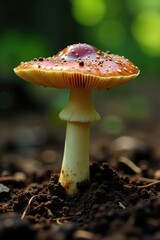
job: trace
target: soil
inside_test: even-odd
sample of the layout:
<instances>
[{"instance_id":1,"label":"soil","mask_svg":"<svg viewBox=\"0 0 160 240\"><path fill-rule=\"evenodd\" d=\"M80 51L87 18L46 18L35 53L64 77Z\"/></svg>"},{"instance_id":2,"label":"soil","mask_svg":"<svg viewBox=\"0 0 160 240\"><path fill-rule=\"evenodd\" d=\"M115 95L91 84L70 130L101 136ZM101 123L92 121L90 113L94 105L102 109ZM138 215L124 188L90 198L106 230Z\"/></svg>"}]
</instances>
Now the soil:
<instances>
[{"instance_id":1,"label":"soil","mask_svg":"<svg viewBox=\"0 0 160 240\"><path fill-rule=\"evenodd\" d=\"M114 135L111 139L105 135L95 136L91 144L91 153L90 157L91 161L90 169L91 179L77 184L78 192L75 196L67 196L63 188L58 182L58 176L60 169L63 150L63 139L56 133L44 130L42 127L32 128L32 135L31 137L31 128L21 128L17 125L5 138L1 139L0 168L0 240L18 239L43 240L116 240L138 240L142 239L149 240L160 240L160 149L157 135L157 125L154 133L151 128L152 135L145 135L143 131L139 132L135 130L124 133L119 136ZM45 140L40 141L42 135Z\"/></svg>"}]
</instances>

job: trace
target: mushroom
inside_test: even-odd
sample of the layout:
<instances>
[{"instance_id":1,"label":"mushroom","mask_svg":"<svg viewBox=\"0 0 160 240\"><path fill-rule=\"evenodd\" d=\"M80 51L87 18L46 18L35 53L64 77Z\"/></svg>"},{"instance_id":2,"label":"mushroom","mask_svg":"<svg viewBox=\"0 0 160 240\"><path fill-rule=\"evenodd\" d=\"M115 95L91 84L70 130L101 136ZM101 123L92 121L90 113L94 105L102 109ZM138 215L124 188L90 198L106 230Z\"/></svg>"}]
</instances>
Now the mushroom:
<instances>
[{"instance_id":1,"label":"mushroom","mask_svg":"<svg viewBox=\"0 0 160 240\"><path fill-rule=\"evenodd\" d=\"M126 58L106 52L103 52L90 45L78 43L80 44L74 44L67 47L56 55L52 57L35 59L28 62L23 62L17 67L14 70L17 75L23 79L29 82L40 85L57 88L70 88L70 94L67 106L60 112L59 117L63 120L67 121L66 135L63 160L59 180L61 184L65 189L67 193L71 195L77 192L77 183L86 180L90 178L89 163L89 149L90 127L91 122L98 121L100 116L93 107L92 102L91 91L94 89L100 90L101 89L110 89L121 85L137 77L139 73L139 69L131 62Z\"/></svg>"}]
</instances>

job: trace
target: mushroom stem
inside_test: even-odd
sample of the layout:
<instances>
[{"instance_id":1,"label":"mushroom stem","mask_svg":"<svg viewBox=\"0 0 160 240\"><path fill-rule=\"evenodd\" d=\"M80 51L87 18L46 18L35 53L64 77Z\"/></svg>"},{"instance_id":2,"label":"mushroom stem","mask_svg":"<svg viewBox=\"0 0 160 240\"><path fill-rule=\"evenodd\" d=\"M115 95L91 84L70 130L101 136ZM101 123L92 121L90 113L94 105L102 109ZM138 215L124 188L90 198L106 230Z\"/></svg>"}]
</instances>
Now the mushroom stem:
<instances>
[{"instance_id":1,"label":"mushroom stem","mask_svg":"<svg viewBox=\"0 0 160 240\"><path fill-rule=\"evenodd\" d=\"M65 142L64 154L61 171L59 181L66 190L67 193L71 195L77 192L76 186L77 182L80 182L89 179L89 148L90 122L96 121L100 119L100 115L96 111L92 105L91 90L81 89L71 89L70 94L68 105L65 107L59 115L60 118L67 121L66 137Z\"/></svg>"},{"instance_id":2,"label":"mushroom stem","mask_svg":"<svg viewBox=\"0 0 160 240\"><path fill-rule=\"evenodd\" d=\"M67 123L66 136L65 143L64 154L61 171L59 181L65 189L67 193L71 195L75 193L76 193L77 190L76 186L77 182L80 182L84 180L89 179L90 174L89 173L89 141L90 123L69 122Z\"/></svg>"},{"instance_id":3,"label":"mushroom stem","mask_svg":"<svg viewBox=\"0 0 160 240\"><path fill-rule=\"evenodd\" d=\"M100 120L100 116L95 109L92 104L92 101L91 90L87 89L71 89L70 92L69 100L67 106L60 112L59 117L63 120L69 121L72 122L91 122Z\"/></svg>"}]
</instances>

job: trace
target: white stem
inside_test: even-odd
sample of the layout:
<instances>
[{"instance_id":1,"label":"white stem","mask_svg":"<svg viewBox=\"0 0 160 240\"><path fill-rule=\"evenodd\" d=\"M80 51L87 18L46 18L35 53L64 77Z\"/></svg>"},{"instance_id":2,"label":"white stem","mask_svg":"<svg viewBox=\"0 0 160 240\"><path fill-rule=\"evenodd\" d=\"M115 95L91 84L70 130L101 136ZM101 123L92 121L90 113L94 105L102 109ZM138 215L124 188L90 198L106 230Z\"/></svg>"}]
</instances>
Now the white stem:
<instances>
[{"instance_id":1,"label":"white stem","mask_svg":"<svg viewBox=\"0 0 160 240\"><path fill-rule=\"evenodd\" d=\"M68 194L74 194L77 190L76 186L77 182L80 182L84 180L89 179L89 132L90 128L89 123L76 123L68 122L67 124L66 137L65 143L64 154L61 171L59 181L66 190Z\"/></svg>"},{"instance_id":2,"label":"white stem","mask_svg":"<svg viewBox=\"0 0 160 240\"><path fill-rule=\"evenodd\" d=\"M75 193L77 190L76 186L77 182L80 182L84 180L89 179L89 142L90 122L96 121L100 119L100 115L96 111L92 105L91 90L81 89L71 89L70 94L69 101L66 107L62 111L59 115L60 118L67 121L67 125L66 134L64 154L61 171L59 181L66 190L67 193L71 195Z\"/></svg>"}]
</instances>

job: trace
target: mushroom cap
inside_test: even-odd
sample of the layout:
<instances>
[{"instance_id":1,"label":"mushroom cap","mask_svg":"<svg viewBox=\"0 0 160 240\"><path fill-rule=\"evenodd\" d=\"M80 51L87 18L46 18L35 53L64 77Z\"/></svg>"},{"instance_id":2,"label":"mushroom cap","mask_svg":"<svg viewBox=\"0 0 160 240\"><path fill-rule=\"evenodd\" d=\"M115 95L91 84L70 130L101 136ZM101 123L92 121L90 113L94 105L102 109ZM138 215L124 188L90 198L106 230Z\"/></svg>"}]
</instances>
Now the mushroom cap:
<instances>
[{"instance_id":1,"label":"mushroom cap","mask_svg":"<svg viewBox=\"0 0 160 240\"><path fill-rule=\"evenodd\" d=\"M139 68L130 61L124 57L113 54L109 52L103 52L88 44L80 44L74 44L67 47L56 55L52 57L35 59L28 62L22 62L19 66L14 69L15 73L20 77L25 80L32 83L45 86L59 88L73 88L96 89L110 89L117 86L121 85L137 77L139 73Z\"/></svg>"}]
</instances>

